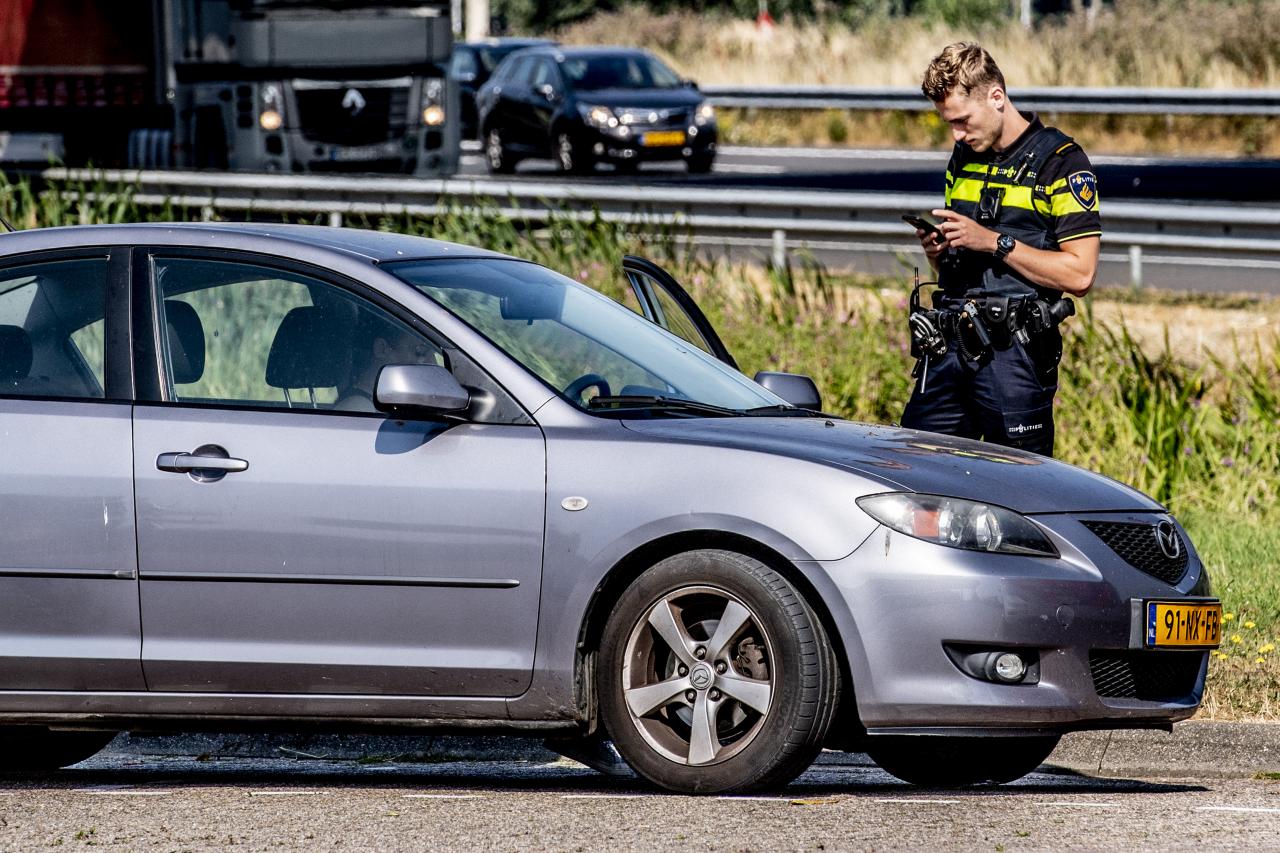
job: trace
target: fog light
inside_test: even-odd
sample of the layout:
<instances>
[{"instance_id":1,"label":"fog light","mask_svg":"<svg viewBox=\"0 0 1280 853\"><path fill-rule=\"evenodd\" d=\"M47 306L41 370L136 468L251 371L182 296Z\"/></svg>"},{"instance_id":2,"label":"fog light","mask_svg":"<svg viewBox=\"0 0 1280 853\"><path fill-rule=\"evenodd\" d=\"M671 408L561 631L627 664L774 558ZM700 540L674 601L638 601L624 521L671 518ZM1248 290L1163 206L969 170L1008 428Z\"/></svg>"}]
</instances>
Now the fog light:
<instances>
[{"instance_id":1,"label":"fog light","mask_svg":"<svg viewBox=\"0 0 1280 853\"><path fill-rule=\"evenodd\" d=\"M997 656L994 662L993 669L995 676L1002 681L1013 683L1021 680L1026 672L1026 667L1022 657L1014 653L1006 652Z\"/></svg>"},{"instance_id":2,"label":"fog light","mask_svg":"<svg viewBox=\"0 0 1280 853\"><path fill-rule=\"evenodd\" d=\"M270 132L278 130L282 127L282 116L277 110L267 109L260 114L259 121L260 127L264 130Z\"/></svg>"}]
</instances>

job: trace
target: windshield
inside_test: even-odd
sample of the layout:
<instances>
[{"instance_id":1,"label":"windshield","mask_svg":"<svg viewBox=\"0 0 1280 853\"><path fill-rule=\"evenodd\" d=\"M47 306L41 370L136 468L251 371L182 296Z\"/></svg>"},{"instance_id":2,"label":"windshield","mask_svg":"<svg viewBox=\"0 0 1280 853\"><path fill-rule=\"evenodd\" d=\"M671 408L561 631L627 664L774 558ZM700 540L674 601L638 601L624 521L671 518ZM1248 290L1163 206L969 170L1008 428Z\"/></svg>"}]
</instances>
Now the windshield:
<instances>
[{"instance_id":1,"label":"windshield","mask_svg":"<svg viewBox=\"0 0 1280 853\"><path fill-rule=\"evenodd\" d=\"M620 54L566 58L560 65L573 87L579 90L624 89L667 89L680 88L683 84L678 75L655 58L642 54Z\"/></svg>"},{"instance_id":2,"label":"windshield","mask_svg":"<svg viewBox=\"0 0 1280 853\"><path fill-rule=\"evenodd\" d=\"M508 259L415 260L389 264L385 268L458 316L575 405L596 412L655 407L655 398L684 415L706 415L710 411L669 405L671 401L690 401L735 412L785 404L782 400L738 372L612 300L568 278L531 263ZM619 398L633 398L634 406Z\"/></svg>"}]
</instances>

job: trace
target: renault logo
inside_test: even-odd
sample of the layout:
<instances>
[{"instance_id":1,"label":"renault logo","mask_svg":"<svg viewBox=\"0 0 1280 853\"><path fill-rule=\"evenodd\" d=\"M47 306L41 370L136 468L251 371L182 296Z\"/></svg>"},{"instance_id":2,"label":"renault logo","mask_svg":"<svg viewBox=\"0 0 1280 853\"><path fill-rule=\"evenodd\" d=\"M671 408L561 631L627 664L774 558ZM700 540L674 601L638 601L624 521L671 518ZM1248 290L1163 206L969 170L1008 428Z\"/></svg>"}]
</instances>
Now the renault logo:
<instances>
[{"instance_id":1,"label":"renault logo","mask_svg":"<svg viewBox=\"0 0 1280 853\"><path fill-rule=\"evenodd\" d=\"M1155 529L1156 539L1163 554L1169 559L1177 559L1181 553L1181 541L1175 527L1171 521L1166 520L1160 522Z\"/></svg>"},{"instance_id":2,"label":"renault logo","mask_svg":"<svg viewBox=\"0 0 1280 853\"><path fill-rule=\"evenodd\" d=\"M350 88L345 93L341 103L343 109L347 109L352 117L359 115L366 105L366 101L362 94L355 88Z\"/></svg>"}]
</instances>

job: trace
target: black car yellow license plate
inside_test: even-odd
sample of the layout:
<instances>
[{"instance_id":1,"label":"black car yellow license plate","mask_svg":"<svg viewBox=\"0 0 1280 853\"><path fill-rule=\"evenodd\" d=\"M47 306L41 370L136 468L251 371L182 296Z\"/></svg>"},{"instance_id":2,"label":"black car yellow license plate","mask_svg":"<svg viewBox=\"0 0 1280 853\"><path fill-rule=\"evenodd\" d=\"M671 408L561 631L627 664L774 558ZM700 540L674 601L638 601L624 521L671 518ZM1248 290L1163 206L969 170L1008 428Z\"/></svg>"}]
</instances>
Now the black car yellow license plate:
<instances>
[{"instance_id":1,"label":"black car yellow license plate","mask_svg":"<svg viewBox=\"0 0 1280 853\"><path fill-rule=\"evenodd\" d=\"M1150 601L1146 604L1146 646L1150 648L1189 648L1217 648L1221 642L1221 622L1222 608L1220 602L1180 602Z\"/></svg>"},{"instance_id":2,"label":"black car yellow license plate","mask_svg":"<svg viewBox=\"0 0 1280 853\"><path fill-rule=\"evenodd\" d=\"M641 138L641 144L646 147L678 146L685 144L685 135L683 131L654 131L643 134Z\"/></svg>"}]
</instances>

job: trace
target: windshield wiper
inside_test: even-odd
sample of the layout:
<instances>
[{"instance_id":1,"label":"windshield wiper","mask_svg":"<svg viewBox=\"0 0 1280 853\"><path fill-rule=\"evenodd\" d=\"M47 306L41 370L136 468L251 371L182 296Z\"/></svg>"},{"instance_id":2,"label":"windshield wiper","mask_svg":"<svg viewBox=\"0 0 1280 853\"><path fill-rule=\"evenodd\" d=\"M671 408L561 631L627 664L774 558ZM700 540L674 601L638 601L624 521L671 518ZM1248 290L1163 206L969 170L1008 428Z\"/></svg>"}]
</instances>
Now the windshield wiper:
<instances>
[{"instance_id":1,"label":"windshield wiper","mask_svg":"<svg viewBox=\"0 0 1280 853\"><path fill-rule=\"evenodd\" d=\"M594 397L588 403L588 408L599 409L642 409L648 411L675 412L683 412L706 415L725 416L740 416L743 411L687 399L656 395L616 395Z\"/></svg>"},{"instance_id":2,"label":"windshield wiper","mask_svg":"<svg viewBox=\"0 0 1280 853\"><path fill-rule=\"evenodd\" d=\"M825 418L830 416L820 411L801 408L787 404L778 404L767 406L757 407L744 410L742 414L749 416L781 416L804 417L818 417Z\"/></svg>"}]
</instances>

